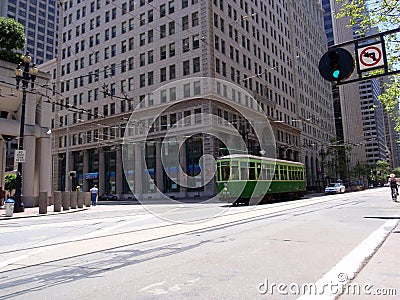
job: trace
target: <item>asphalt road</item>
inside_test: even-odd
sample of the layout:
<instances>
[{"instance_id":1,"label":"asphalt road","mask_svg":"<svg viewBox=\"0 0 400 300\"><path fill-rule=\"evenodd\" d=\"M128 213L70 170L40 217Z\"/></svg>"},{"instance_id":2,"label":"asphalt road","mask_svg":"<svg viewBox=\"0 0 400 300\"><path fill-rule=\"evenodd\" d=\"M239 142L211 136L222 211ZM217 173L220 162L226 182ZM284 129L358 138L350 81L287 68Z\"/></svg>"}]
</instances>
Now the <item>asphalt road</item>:
<instances>
[{"instance_id":1,"label":"asphalt road","mask_svg":"<svg viewBox=\"0 0 400 300\"><path fill-rule=\"evenodd\" d=\"M267 299L295 299L301 296L294 288L316 283L328 273L340 279L341 269L333 269L350 253L398 212L400 203L390 202L387 189L373 189L360 192L318 197L251 207L232 207L222 204L190 204L168 205L150 204L145 207L139 205L125 206L111 205L94 207L89 210L71 214L12 220L0 222L0 299Z\"/></svg>"}]
</instances>

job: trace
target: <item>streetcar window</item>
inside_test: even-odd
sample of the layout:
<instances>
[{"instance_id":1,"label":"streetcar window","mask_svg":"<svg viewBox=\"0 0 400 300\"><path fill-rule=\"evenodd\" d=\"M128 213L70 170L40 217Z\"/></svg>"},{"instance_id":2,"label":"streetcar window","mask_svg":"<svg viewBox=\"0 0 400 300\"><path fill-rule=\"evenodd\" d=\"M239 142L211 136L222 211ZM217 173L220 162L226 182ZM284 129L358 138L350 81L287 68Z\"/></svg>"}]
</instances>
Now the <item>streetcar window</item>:
<instances>
[{"instance_id":1,"label":"streetcar window","mask_svg":"<svg viewBox=\"0 0 400 300\"><path fill-rule=\"evenodd\" d=\"M288 170L289 180L296 180L296 172L295 167L290 166L289 168L288 166Z\"/></svg>"},{"instance_id":2,"label":"streetcar window","mask_svg":"<svg viewBox=\"0 0 400 300\"><path fill-rule=\"evenodd\" d=\"M250 162L249 175L249 180L256 180L255 165L255 163L254 162Z\"/></svg>"},{"instance_id":3,"label":"streetcar window","mask_svg":"<svg viewBox=\"0 0 400 300\"><path fill-rule=\"evenodd\" d=\"M229 180L229 176L230 170L229 166L221 166L221 175L220 177L221 181L225 181Z\"/></svg>"},{"instance_id":4,"label":"streetcar window","mask_svg":"<svg viewBox=\"0 0 400 300\"><path fill-rule=\"evenodd\" d=\"M266 168L267 168L266 171L266 179L268 180L272 180L273 178L274 170L273 172L274 166L272 165L267 165Z\"/></svg>"},{"instance_id":5,"label":"streetcar window","mask_svg":"<svg viewBox=\"0 0 400 300\"><path fill-rule=\"evenodd\" d=\"M257 163L256 166L256 179L262 179L260 178L261 174L261 168L262 168L260 163Z\"/></svg>"},{"instance_id":6,"label":"streetcar window","mask_svg":"<svg viewBox=\"0 0 400 300\"><path fill-rule=\"evenodd\" d=\"M279 170L278 166L276 166L274 174L274 176L273 180L279 180Z\"/></svg>"},{"instance_id":7,"label":"streetcar window","mask_svg":"<svg viewBox=\"0 0 400 300\"><path fill-rule=\"evenodd\" d=\"M268 166L265 165L261 165L261 171L260 169L258 170L259 180L266 180L267 178L267 171L266 167Z\"/></svg>"},{"instance_id":8,"label":"streetcar window","mask_svg":"<svg viewBox=\"0 0 400 300\"><path fill-rule=\"evenodd\" d=\"M285 166L281 166L280 173L280 180L287 180L287 174Z\"/></svg>"},{"instance_id":9,"label":"streetcar window","mask_svg":"<svg viewBox=\"0 0 400 300\"><path fill-rule=\"evenodd\" d=\"M244 161L240 161L240 179L243 180L248 180L248 162Z\"/></svg>"},{"instance_id":10,"label":"streetcar window","mask_svg":"<svg viewBox=\"0 0 400 300\"><path fill-rule=\"evenodd\" d=\"M239 169L237 165L236 166L232 166L231 169L231 180L239 180Z\"/></svg>"}]
</instances>

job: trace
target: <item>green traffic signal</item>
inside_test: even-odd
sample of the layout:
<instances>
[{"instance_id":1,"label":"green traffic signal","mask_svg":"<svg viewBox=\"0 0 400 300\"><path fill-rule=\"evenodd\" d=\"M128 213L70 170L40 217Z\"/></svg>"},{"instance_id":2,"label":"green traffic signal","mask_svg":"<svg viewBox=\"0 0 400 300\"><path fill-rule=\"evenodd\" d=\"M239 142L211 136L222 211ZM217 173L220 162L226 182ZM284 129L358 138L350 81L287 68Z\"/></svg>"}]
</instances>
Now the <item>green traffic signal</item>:
<instances>
[{"instance_id":1,"label":"green traffic signal","mask_svg":"<svg viewBox=\"0 0 400 300\"><path fill-rule=\"evenodd\" d=\"M337 79L339 78L340 72L339 70L334 70L332 76Z\"/></svg>"},{"instance_id":2,"label":"green traffic signal","mask_svg":"<svg viewBox=\"0 0 400 300\"><path fill-rule=\"evenodd\" d=\"M320 60L319 65L319 71L322 77L329 81L339 81L347 78L353 73L355 66L354 60L352 55L346 50L342 48L334 48L325 53Z\"/></svg>"}]
</instances>

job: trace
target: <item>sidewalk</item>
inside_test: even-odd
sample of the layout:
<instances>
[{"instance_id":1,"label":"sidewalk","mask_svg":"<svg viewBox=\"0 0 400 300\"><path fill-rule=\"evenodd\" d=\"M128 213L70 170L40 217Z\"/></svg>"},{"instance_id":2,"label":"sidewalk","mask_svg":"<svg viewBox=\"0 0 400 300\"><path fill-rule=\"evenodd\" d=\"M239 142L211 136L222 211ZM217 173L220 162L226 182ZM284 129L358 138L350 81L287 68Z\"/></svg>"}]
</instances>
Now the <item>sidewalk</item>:
<instances>
[{"instance_id":1,"label":"sidewalk","mask_svg":"<svg viewBox=\"0 0 400 300\"><path fill-rule=\"evenodd\" d=\"M400 227L399 223L388 236L381 246L351 282L349 289L345 289L345 293L339 298L340 300L359 299L400 299L400 265L399 261L400 249Z\"/></svg>"},{"instance_id":2,"label":"sidewalk","mask_svg":"<svg viewBox=\"0 0 400 300\"><path fill-rule=\"evenodd\" d=\"M61 209L61 212L54 212L54 206L52 205L47 207L47 214L39 214L39 207L27 208L24 209L24 212L15 213L14 212L12 217L6 217L6 211L4 206L0 207L0 220L15 219L31 217L38 217L52 215L71 213L77 212L84 211L90 208L91 207L78 208L74 209L64 210Z\"/></svg>"}]
</instances>

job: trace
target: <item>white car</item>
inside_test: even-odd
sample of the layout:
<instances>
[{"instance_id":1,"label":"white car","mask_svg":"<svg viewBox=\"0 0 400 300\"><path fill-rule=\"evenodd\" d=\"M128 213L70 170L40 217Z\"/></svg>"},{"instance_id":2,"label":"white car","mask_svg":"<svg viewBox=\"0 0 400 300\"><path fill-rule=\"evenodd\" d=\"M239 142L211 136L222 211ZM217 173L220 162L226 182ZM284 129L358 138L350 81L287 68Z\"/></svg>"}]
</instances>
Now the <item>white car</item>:
<instances>
[{"instance_id":1,"label":"white car","mask_svg":"<svg viewBox=\"0 0 400 300\"><path fill-rule=\"evenodd\" d=\"M329 183L325 189L325 193L327 194L332 193L344 193L345 191L345 186L343 184L339 183Z\"/></svg>"}]
</instances>

